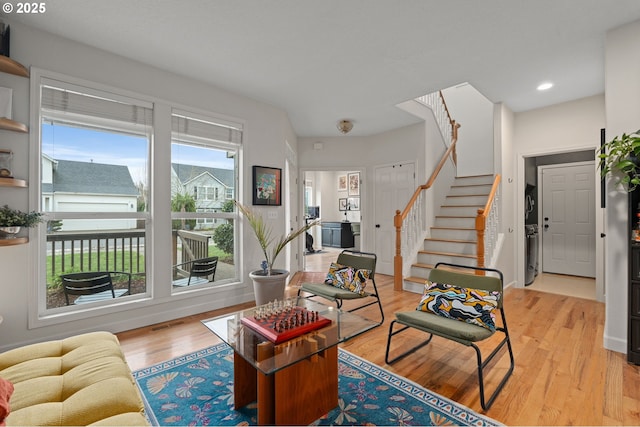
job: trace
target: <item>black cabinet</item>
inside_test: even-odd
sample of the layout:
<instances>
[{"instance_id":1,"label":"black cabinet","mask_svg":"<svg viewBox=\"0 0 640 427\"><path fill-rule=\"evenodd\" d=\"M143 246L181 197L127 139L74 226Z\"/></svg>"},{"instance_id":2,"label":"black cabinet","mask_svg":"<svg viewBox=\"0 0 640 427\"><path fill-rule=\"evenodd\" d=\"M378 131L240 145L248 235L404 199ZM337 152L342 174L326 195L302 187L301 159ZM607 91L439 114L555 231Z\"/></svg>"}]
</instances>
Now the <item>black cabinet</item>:
<instances>
[{"instance_id":1,"label":"black cabinet","mask_svg":"<svg viewBox=\"0 0 640 427\"><path fill-rule=\"evenodd\" d=\"M640 188L629 193L629 205L628 238L630 242L629 249L629 273L628 296L628 332L627 341L628 345L627 358L628 362L636 364L640 364L640 241L634 241L631 236L633 228L637 226L637 213L640 206Z\"/></svg>"},{"instance_id":2,"label":"black cabinet","mask_svg":"<svg viewBox=\"0 0 640 427\"><path fill-rule=\"evenodd\" d=\"M344 248L349 248L354 247L354 237L350 222L321 222L322 246Z\"/></svg>"}]
</instances>

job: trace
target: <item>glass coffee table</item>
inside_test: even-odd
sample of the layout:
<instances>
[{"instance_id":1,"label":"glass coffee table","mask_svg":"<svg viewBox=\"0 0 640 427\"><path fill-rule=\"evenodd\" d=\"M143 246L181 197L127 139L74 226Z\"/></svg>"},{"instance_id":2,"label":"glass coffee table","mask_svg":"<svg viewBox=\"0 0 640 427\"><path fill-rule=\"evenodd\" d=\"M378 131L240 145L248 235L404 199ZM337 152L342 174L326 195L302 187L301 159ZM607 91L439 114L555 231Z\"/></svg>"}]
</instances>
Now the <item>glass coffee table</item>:
<instances>
[{"instance_id":1,"label":"glass coffee table","mask_svg":"<svg viewBox=\"0 0 640 427\"><path fill-rule=\"evenodd\" d=\"M201 322L234 350L234 404L237 409L257 400L258 425L308 425L338 405L338 344L378 326L377 322L305 298L293 297L287 301L289 308L277 304L277 308L261 306L205 320ZM288 310L312 314L297 315L302 333L296 334L297 325L291 325L291 320L285 320ZM315 321L322 321L322 328L310 329ZM284 333L287 339L279 342Z\"/></svg>"}]
</instances>

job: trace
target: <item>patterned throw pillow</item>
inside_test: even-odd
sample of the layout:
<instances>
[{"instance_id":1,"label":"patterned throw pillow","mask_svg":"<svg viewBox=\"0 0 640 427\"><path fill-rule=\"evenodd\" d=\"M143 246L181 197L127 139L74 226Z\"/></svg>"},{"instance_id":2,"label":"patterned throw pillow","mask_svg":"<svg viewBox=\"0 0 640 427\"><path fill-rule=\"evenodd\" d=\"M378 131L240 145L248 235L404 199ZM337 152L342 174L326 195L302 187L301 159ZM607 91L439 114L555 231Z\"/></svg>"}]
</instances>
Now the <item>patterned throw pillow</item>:
<instances>
[{"instance_id":1,"label":"patterned throw pillow","mask_svg":"<svg viewBox=\"0 0 640 427\"><path fill-rule=\"evenodd\" d=\"M325 282L327 284L359 294L364 295L365 291L366 281L370 276L372 270L359 269L335 263L331 263Z\"/></svg>"},{"instance_id":2,"label":"patterned throw pillow","mask_svg":"<svg viewBox=\"0 0 640 427\"><path fill-rule=\"evenodd\" d=\"M422 298L416 310L434 313L441 316L458 320L484 327L492 331L496 330L494 309L498 308L499 292L457 287L453 285L438 283L427 281Z\"/></svg>"}]
</instances>

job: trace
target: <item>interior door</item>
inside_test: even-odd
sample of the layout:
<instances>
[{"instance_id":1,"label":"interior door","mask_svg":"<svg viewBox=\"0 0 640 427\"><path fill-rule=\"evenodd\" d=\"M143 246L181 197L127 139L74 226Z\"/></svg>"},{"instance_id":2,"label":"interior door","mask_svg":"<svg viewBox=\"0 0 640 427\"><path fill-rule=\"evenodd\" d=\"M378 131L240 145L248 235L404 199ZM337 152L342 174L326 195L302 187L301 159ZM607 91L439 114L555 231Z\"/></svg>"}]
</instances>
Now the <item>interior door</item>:
<instances>
[{"instance_id":1,"label":"interior door","mask_svg":"<svg viewBox=\"0 0 640 427\"><path fill-rule=\"evenodd\" d=\"M411 197L416 188L415 181L415 163L403 163L387 166L382 166L375 169L374 186L375 184L374 216L375 252L377 256L377 263L376 272L393 275L393 259L395 252L395 229L393 221L396 210L403 210Z\"/></svg>"},{"instance_id":2,"label":"interior door","mask_svg":"<svg viewBox=\"0 0 640 427\"><path fill-rule=\"evenodd\" d=\"M543 253L542 271L552 273L591 277L595 277L595 175L595 162L554 165L541 167L542 173L542 214L541 229Z\"/></svg>"}]
</instances>

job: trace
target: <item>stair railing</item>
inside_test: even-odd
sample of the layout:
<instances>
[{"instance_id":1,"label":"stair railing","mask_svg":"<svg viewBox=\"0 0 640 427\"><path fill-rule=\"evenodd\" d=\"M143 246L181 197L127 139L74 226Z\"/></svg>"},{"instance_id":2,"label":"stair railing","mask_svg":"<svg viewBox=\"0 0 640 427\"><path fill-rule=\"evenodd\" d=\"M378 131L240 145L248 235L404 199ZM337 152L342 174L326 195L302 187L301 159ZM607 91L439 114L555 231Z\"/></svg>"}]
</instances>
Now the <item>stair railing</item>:
<instances>
[{"instance_id":1,"label":"stair railing","mask_svg":"<svg viewBox=\"0 0 640 427\"><path fill-rule=\"evenodd\" d=\"M403 287L403 256L416 250L422 238L426 223L425 191L431 188L441 170L449 157L457 165L456 150L459 124L451 118L441 91L420 97L416 100L431 108L433 112L445 142L452 141L427 182L417 188L403 211L397 210L394 219L394 226L396 230L396 236L394 262L394 290L401 291Z\"/></svg>"},{"instance_id":2,"label":"stair railing","mask_svg":"<svg viewBox=\"0 0 640 427\"><path fill-rule=\"evenodd\" d=\"M486 267L486 259L492 259L497 243L499 218L498 211L500 192L500 183L501 177L498 173L494 179L493 185L486 204L483 209L478 209L475 223L475 227L477 235L477 267ZM479 270L478 274L482 274Z\"/></svg>"}]
</instances>

